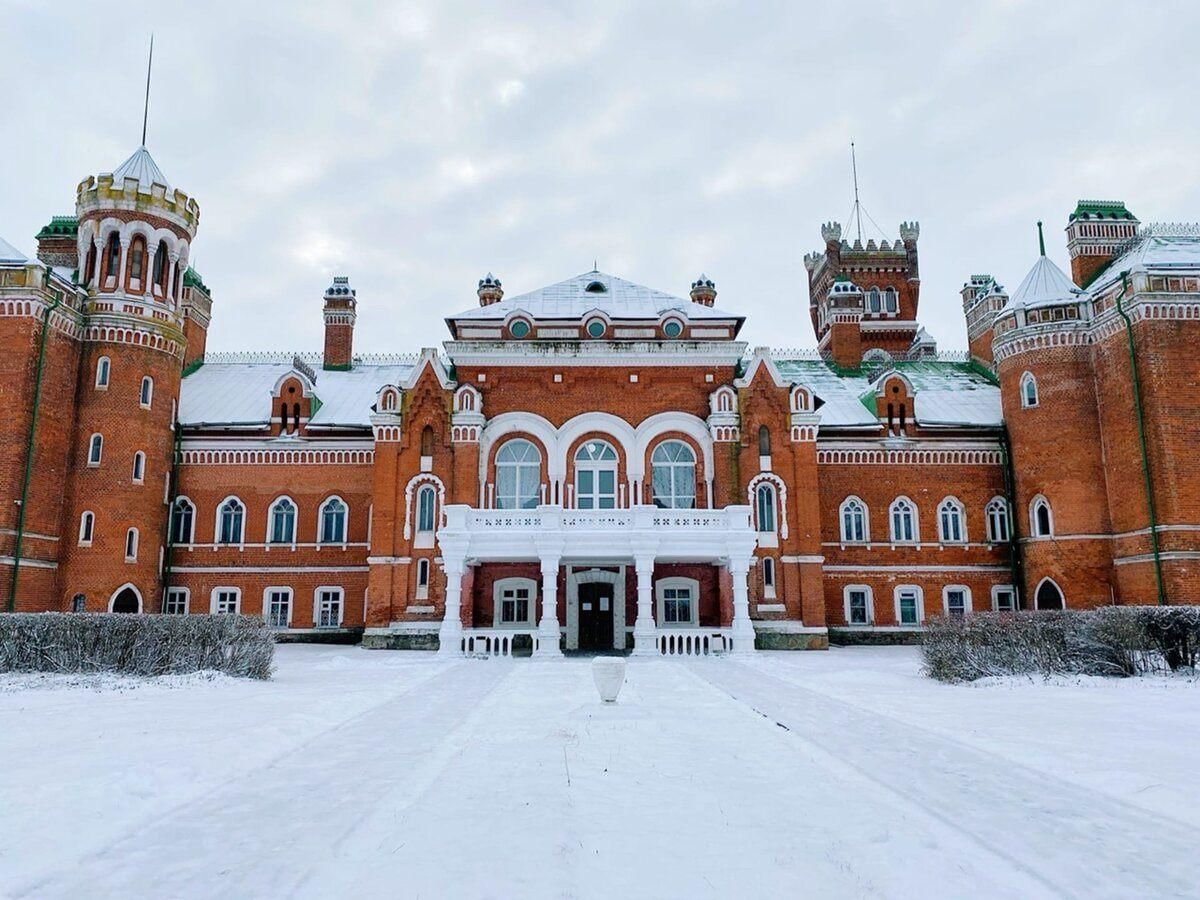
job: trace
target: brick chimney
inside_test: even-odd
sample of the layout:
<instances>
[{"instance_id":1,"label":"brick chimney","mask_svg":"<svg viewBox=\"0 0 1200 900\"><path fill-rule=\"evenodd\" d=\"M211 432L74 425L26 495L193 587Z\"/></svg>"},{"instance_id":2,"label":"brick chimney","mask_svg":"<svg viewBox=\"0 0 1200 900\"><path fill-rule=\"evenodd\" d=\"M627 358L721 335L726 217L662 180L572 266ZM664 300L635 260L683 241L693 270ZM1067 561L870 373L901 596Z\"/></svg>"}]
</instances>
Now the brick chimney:
<instances>
[{"instance_id":1,"label":"brick chimney","mask_svg":"<svg viewBox=\"0 0 1200 900\"><path fill-rule=\"evenodd\" d=\"M38 243L37 258L46 265L63 267L74 270L80 265L77 244L78 221L74 216L53 216L51 221L39 231L36 237Z\"/></svg>"},{"instance_id":2,"label":"brick chimney","mask_svg":"<svg viewBox=\"0 0 1200 900\"><path fill-rule=\"evenodd\" d=\"M1126 207L1123 201L1080 200L1069 218L1066 230L1072 279L1078 287L1086 287L1112 261L1120 246L1137 237L1140 222Z\"/></svg>"},{"instance_id":3,"label":"brick chimney","mask_svg":"<svg viewBox=\"0 0 1200 900\"><path fill-rule=\"evenodd\" d=\"M184 365L185 371L205 356L207 331L211 320L212 297L209 290L197 272L189 266L185 270L182 277L181 303L184 319L184 332L186 340Z\"/></svg>"},{"instance_id":4,"label":"brick chimney","mask_svg":"<svg viewBox=\"0 0 1200 900\"><path fill-rule=\"evenodd\" d=\"M835 281L830 290L827 301L827 320L829 324L829 350L835 365L845 369L858 369L862 361L862 339L861 324L863 313L863 293L853 282L844 279Z\"/></svg>"},{"instance_id":5,"label":"brick chimney","mask_svg":"<svg viewBox=\"0 0 1200 900\"><path fill-rule=\"evenodd\" d=\"M349 370L352 366L352 354L353 332L356 319L356 292L349 284L349 279L345 276L336 276L324 295L324 311L325 332L323 368L327 370Z\"/></svg>"}]
</instances>

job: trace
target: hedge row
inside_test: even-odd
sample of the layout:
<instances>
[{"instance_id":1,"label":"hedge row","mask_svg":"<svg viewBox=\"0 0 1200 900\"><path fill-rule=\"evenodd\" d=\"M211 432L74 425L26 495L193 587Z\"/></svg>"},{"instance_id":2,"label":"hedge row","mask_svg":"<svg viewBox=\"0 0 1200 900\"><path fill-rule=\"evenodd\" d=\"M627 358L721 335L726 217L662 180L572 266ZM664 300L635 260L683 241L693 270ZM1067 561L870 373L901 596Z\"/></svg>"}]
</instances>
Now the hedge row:
<instances>
[{"instance_id":1,"label":"hedge row","mask_svg":"<svg viewBox=\"0 0 1200 900\"><path fill-rule=\"evenodd\" d=\"M1168 671L1195 670L1200 642L1200 606L1112 606L1090 611L1053 611L974 614L965 618L938 617L929 621L924 635L923 650L926 674L946 682L969 681L988 676L1023 674L1077 674L1124 677Z\"/></svg>"},{"instance_id":2,"label":"hedge row","mask_svg":"<svg viewBox=\"0 0 1200 900\"><path fill-rule=\"evenodd\" d=\"M33 613L0 615L0 672L114 673L151 676L188 673L205 670L241 677L265 679L270 676L274 647L272 632L262 619L248 616L220 615L171 616L167 615Z\"/></svg>"}]
</instances>

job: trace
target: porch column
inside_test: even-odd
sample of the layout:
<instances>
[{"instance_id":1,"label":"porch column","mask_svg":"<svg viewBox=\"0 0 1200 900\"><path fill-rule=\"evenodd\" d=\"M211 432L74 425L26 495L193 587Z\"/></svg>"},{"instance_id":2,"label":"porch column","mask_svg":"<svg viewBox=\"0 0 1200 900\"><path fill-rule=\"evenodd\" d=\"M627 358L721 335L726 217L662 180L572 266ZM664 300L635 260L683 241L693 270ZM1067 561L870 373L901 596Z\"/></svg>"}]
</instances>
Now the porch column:
<instances>
[{"instance_id":1,"label":"porch column","mask_svg":"<svg viewBox=\"0 0 1200 900\"><path fill-rule=\"evenodd\" d=\"M733 618L732 623L733 653L739 655L755 653L755 632L749 613L748 586L748 574L755 546L752 538L750 542L731 542L728 564L732 585Z\"/></svg>"},{"instance_id":2,"label":"porch column","mask_svg":"<svg viewBox=\"0 0 1200 900\"><path fill-rule=\"evenodd\" d=\"M438 657L451 658L461 656L462 625L461 618L461 602L462 578L466 563L461 557L453 558L448 555L443 555L443 566L446 577L446 585L443 620L439 630L439 642Z\"/></svg>"},{"instance_id":3,"label":"porch column","mask_svg":"<svg viewBox=\"0 0 1200 900\"><path fill-rule=\"evenodd\" d=\"M634 642L633 656L658 656L657 639L657 630L653 615L653 574L658 540L634 539L635 567L637 578L637 614L633 630Z\"/></svg>"},{"instance_id":4,"label":"porch column","mask_svg":"<svg viewBox=\"0 0 1200 900\"><path fill-rule=\"evenodd\" d=\"M562 656L560 627L557 615L557 580L565 541L560 534L538 535L537 543L542 579L541 591L542 595L542 608L538 631L538 642L535 655L540 658L553 658Z\"/></svg>"}]
</instances>

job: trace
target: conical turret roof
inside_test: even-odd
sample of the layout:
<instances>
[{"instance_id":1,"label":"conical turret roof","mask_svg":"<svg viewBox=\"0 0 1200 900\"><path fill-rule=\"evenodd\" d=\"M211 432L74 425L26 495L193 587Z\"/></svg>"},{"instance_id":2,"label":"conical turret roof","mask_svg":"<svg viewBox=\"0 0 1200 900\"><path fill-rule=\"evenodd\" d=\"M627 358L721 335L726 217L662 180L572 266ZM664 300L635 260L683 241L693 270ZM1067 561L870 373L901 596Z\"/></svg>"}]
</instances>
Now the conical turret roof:
<instances>
[{"instance_id":1,"label":"conical turret roof","mask_svg":"<svg viewBox=\"0 0 1200 900\"><path fill-rule=\"evenodd\" d=\"M1073 301L1078 298L1081 291L1060 268L1044 255L1041 255L1010 299L1007 308L1012 309L1037 307Z\"/></svg>"},{"instance_id":2,"label":"conical turret roof","mask_svg":"<svg viewBox=\"0 0 1200 900\"><path fill-rule=\"evenodd\" d=\"M155 183L170 187L169 183L145 146L139 148L112 172L114 183L119 183L130 177L136 178L140 186L149 187Z\"/></svg>"}]
</instances>

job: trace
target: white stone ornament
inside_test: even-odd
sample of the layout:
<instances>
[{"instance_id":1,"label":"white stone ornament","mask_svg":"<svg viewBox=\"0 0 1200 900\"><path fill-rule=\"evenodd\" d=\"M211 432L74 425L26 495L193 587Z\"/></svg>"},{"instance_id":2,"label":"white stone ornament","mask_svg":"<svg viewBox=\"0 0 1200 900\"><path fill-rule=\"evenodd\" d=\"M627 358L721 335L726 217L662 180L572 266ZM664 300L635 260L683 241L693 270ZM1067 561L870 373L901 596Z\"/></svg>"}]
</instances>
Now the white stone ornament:
<instances>
[{"instance_id":1,"label":"white stone ornament","mask_svg":"<svg viewBox=\"0 0 1200 900\"><path fill-rule=\"evenodd\" d=\"M622 657L601 656L594 659L592 665L592 671L594 682L601 699L605 703L615 703L625 680L626 660Z\"/></svg>"}]
</instances>

